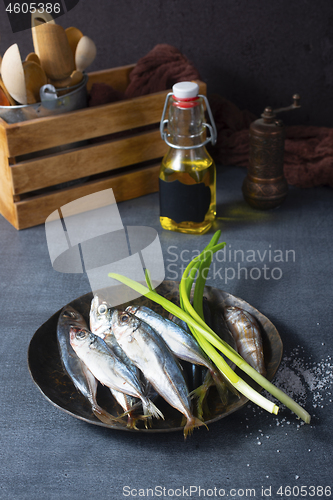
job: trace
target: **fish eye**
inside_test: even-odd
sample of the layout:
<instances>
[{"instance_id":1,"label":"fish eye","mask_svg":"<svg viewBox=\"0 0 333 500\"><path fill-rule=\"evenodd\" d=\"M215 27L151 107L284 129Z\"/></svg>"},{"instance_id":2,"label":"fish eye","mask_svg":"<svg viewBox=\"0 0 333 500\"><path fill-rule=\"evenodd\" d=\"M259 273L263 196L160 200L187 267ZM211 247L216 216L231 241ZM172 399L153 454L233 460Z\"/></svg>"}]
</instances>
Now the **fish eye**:
<instances>
[{"instance_id":1,"label":"fish eye","mask_svg":"<svg viewBox=\"0 0 333 500\"><path fill-rule=\"evenodd\" d=\"M78 330L75 335L77 339L81 340L85 339L88 335L88 332L84 330Z\"/></svg>"},{"instance_id":2,"label":"fish eye","mask_svg":"<svg viewBox=\"0 0 333 500\"><path fill-rule=\"evenodd\" d=\"M128 314L121 314L120 318L120 322L125 323L127 323L128 322L130 318Z\"/></svg>"},{"instance_id":3,"label":"fish eye","mask_svg":"<svg viewBox=\"0 0 333 500\"><path fill-rule=\"evenodd\" d=\"M73 311L65 311L63 314L64 317L67 318L76 318L77 316L77 314Z\"/></svg>"},{"instance_id":4,"label":"fish eye","mask_svg":"<svg viewBox=\"0 0 333 500\"><path fill-rule=\"evenodd\" d=\"M108 309L106 304L102 304L98 307L97 311L99 314L104 315L106 314Z\"/></svg>"}]
</instances>

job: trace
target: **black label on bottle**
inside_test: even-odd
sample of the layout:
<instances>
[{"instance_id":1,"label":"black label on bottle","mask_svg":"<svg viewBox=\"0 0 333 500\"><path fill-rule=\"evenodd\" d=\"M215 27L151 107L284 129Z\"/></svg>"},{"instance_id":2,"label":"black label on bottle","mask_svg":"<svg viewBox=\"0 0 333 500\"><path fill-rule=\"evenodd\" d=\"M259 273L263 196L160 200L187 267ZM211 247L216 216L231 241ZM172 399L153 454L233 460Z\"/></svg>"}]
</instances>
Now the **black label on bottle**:
<instances>
[{"instance_id":1,"label":"black label on bottle","mask_svg":"<svg viewBox=\"0 0 333 500\"><path fill-rule=\"evenodd\" d=\"M209 187L202 183L188 185L184 184L177 180L171 182L167 182L159 179L160 203L160 216L172 219L174 222L179 223L187 221L198 223L203 222L208 211L211 200L211 192Z\"/></svg>"}]
</instances>

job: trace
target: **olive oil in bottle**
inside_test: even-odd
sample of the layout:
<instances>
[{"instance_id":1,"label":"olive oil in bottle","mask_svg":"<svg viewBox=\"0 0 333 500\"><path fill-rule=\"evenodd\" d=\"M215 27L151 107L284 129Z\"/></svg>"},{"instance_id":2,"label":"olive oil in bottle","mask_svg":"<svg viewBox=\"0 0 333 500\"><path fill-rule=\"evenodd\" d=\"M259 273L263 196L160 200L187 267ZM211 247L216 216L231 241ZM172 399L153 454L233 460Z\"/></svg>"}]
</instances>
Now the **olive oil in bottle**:
<instances>
[{"instance_id":1,"label":"olive oil in bottle","mask_svg":"<svg viewBox=\"0 0 333 500\"><path fill-rule=\"evenodd\" d=\"M173 86L173 94L168 96L161 121L161 135L170 147L162 161L159 176L160 204L160 221L163 228L168 230L196 234L202 234L209 230L216 216L216 165L204 146L209 140L216 141L216 131L211 112L210 117L213 126L204 123L204 109L203 104L204 96L198 96L199 86L193 82L181 82ZM168 102L170 99L169 114L169 120L163 120ZM210 129L211 135L207 140L206 136L206 128ZM167 133L163 131L165 123L168 124ZM210 112L209 105L206 99L207 108Z\"/></svg>"}]
</instances>

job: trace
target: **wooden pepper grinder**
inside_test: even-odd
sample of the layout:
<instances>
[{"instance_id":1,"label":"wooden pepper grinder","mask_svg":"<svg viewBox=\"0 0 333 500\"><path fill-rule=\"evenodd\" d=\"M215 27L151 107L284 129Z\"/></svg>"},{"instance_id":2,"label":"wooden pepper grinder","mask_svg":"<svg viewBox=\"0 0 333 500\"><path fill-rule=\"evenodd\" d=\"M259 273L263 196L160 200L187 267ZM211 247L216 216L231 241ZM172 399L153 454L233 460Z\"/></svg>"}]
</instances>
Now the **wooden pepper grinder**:
<instances>
[{"instance_id":1,"label":"wooden pepper grinder","mask_svg":"<svg viewBox=\"0 0 333 500\"><path fill-rule=\"evenodd\" d=\"M248 204L255 208L263 210L275 208L280 205L286 198L288 191L288 185L283 173L285 134L285 128L283 122L276 118L276 114L282 112L292 110L300 107L300 96L296 93L293 97L293 104L287 107L274 110L270 107L266 107L260 118L252 123L249 130L250 136L250 142L249 165L247 176L244 181L242 187L243 195Z\"/></svg>"}]
</instances>

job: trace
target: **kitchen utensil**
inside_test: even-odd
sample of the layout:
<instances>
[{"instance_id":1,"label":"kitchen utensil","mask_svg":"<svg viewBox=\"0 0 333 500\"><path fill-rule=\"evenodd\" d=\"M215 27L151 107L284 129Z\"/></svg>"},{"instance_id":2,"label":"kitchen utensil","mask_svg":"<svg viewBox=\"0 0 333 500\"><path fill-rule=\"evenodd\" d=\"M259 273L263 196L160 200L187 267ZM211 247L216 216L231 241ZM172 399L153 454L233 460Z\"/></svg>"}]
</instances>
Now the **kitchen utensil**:
<instances>
[{"instance_id":1,"label":"kitchen utensil","mask_svg":"<svg viewBox=\"0 0 333 500\"><path fill-rule=\"evenodd\" d=\"M75 63L76 69L80 71L84 71L94 60L96 56L97 49L95 44L92 39L84 35L78 42L75 54Z\"/></svg>"},{"instance_id":2,"label":"kitchen utensil","mask_svg":"<svg viewBox=\"0 0 333 500\"><path fill-rule=\"evenodd\" d=\"M69 77L75 69L75 64L73 55L64 29L60 25L49 23L44 23L32 28L34 34L33 39L35 51L39 58L42 66L47 76L52 80L62 80Z\"/></svg>"},{"instance_id":3,"label":"kitchen utensil","mask_svg":"<svg viewBox=\"0 0 333 500\"><path fill-rule=\"evenodd\" d=\"M11 105L8 99L2 89L0 87L0 106L9 106Z\"/></svg>"},{"instance_id":4,"label":"kitchen utensil","mask_svg":"<svg viewBox=\"0 0 333 500\"><path fill-rule=\"evenodd\" d=\"M8 48L3 57L1 66L1 70L3 82L7 90L11 97L21 104L27 104L27 96L25 82L24 72L19 49L17 44L14 44Z\"/></svg>"},{"instance_id":5,"label":"kitchen utensil","mask_svg":"<svg viewBox=\"0 0 333 500\"><path fill-rule=\"evenodd\" d=\"M46 75L44 71L40 65L33 61L23 61L23 67L25 79L25 83L27 96L27 104L33 104L40 101L40 97L39 92L41 87L47 84L47 79Z\"/></svg>"},{"instance_id":6,"label":"kitchen utensil","mask_svg":"<svg viewBox=\"0 0 333 500\"><path fill-rule=\"evenodd\" d=\"M31 26L33 42L35 52L37 52L36 48L38 47L38 41L36 36L35 27L36 27L42 24L47 23L55 24L55 22L51 15L45 12L41 12L37 11L31 14Z\"/></svg>"},{"instance_id":7,"label":"kitchen utensil","mask_svg":"<svg viewBox=\"0 0 333 500\"><path fill-rule=\"evenodd\" d=\"M0 88L5 95L7 100L8 100L11 106L15 106L16 104L15 100L13 99L7 90L0 76Z\"/></svg>"},{"instance_id":8,"label":"kitchen utensil","mask_svg":"<svg viewBox=\"0 0 333 500\"><path fill-rule=\"evenodd\" d=\"M55 88L59 89L63 89L67 87L72 87L79 84L82 81L83 77L83 73L81 71L75 70L71 75L71 76L63 80L56 80L51 82L54 86Z\"/></svg>"},{"instance_id":9,"label":"kitchen utensil","mask_svg":"<svg viewBox=\"0 0 333 500\"><path fill-rule=\"evenodd\" d=\"M74 57L75 57L76 48L79 41L83 36L83 34L78 28L74 27L70 27L66 29L65 28L66 35L71 49Z\"/></svg>"},{"instance_id":10,"label":"kitchen utensil","mask_svg":"<svg viewBox=\"0 0 333 500\"><path fill-rule=\"evenodd\" d=\"M25 60L27 61L31 61L37 63L39 65L41 65L40 60L36 53L32 52L27 55Z\"/></svg>"},{"instance_id":11,"label":"kitchen utensil","mask_svg":"<svg viewBox=\"0 0 333 500\"><path fill-rule=\"evenodd\" d=\"M293 102L290 106L274 110L270 107L266 107L260 118L251 123L249 130L250 143L249 162L249 167L242 188L244 198L250 206L262 210L272 209L280 206L287 196L288 192L288 184L284 176L283 170L284 164L285 128L282 120L276 118L276 114L300 108L300 96L296 93L293 97Z\"/></svg>"},{"instance_id":12,"label":"kitchen utensil","mask_svg":"<svg viewBox=\"0 0 333 500\"><path fill-rule=\"evenodd\" d=\"M40 25L41 24L47 23L56 24L53 18L50 13L45 12L41 12L37 10L37 11L31 14L31 21L32 27L35 27Z\"/></svg>"},{"instance_id":13,"label":"kitchen utensil","mask_svg":"<svg viewBox=\"0 0 333 500\"><path fill-rule=\"evenodd\" d=\"M76 86L66 89L65 95L54 87L48 84L40 88L40 98L38 103L27 105L19 105L14 101L12 106L0 106L0 133L2 125L2 130L6 130L5 125L3 125L3 121L9 124L18 124L18 129L20 133L21 122L36 120L45 117L54 117L63 114L67 114L73 111L87 107L87 89L86 87L88 79L86 74L81 82ZM56 152L70 149L65 143L66 139L56 150ZM20 145L19 147L29 149L24 141L19 141ZM23 155L16 154L22 158L26 158L30 155L21 154ZM49 89L42 94L42 89L49 86ZM60 128L65 128L63 123ZM47 148L52 150L52 145ZM32 153L33 157L38 153ZM81 146L84 141L80 141ZM73 141L72 144L79 141Z\"/></svg>"}]
</instances>

